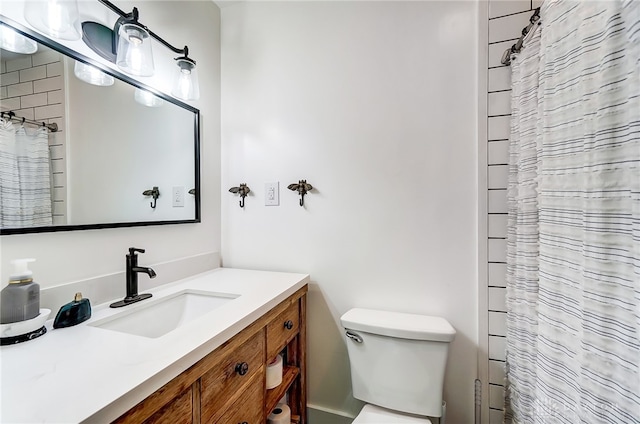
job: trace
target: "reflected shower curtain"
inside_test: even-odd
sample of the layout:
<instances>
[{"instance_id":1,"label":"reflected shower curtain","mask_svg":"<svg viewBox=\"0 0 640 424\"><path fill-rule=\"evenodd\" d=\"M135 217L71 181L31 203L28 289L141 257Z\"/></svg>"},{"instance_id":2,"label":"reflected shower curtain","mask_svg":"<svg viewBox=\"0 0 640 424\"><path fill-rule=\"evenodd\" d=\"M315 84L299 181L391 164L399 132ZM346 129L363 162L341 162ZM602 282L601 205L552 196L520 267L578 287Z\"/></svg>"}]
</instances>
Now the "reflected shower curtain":
<instances>
[{"instance_id":1,"label":"reflected shower curtain","mask_svg":"<svg viewBox=\"0 0 640 424\"><path fill-rule=\"evenodd\" d=\"M11 122L2 120L0 124L0 228L14 228L52 225L52 214L50 172L50 162L47 129L42 127L35 130L34 134L28 134L21 125L17 130Z\"/></svg>"},{"instance_id":2,"label":"reflected shower curtain","mask_svg":"<svg viewBox=\"0 0 640 424\"><path fill-rule=\"evenodd\" d=\"M640 7L637 1L546 1L541 8L541 25L526 41L521 53L513 58L512 124L508 197L507 314L507 391L506 420L521 423L640 423Z\"/></svg>"}]
</instances>

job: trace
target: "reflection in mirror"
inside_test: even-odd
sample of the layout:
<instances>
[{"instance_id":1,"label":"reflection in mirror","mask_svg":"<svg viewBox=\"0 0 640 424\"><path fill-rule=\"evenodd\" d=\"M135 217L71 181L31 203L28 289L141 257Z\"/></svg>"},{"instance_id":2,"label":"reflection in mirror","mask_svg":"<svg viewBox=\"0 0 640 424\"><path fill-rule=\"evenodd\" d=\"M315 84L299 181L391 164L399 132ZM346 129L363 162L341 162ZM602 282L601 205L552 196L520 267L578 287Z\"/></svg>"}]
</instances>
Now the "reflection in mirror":
<instances>
[{"instance_id":1,"label":"reflection in mirror","mask_svg":"<svg viewBox=\"0 0 640 424\"><path fill-rule=\"evenodd\" d=\"M0 166L9 172L0 172L0 230L2 234L190 222L199 222L199 171L198 167L199 129L199 111L172 98L152 93L117 72L110 71L116 78L71 56L65 48L52 49L43 44L58 46L52 42L42 39L34 53L16 53L0 49L2 92L0 107L4 113L0 125ZM155 200L142 194L156 186L160 194ZM57 124L58 131L47 130L43 124Z\"/></svg>"}]
</instances>

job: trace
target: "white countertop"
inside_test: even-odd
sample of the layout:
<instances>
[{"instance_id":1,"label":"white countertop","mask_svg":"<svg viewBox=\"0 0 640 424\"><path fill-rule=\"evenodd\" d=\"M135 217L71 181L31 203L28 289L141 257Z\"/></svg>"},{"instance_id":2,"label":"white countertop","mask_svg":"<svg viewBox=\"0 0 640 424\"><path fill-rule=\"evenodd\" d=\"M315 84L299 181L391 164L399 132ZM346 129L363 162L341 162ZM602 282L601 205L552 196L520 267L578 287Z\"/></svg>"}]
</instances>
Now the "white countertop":
<instances>
[{"instance_id":1,"label":"white countertop","mask_svg":"<svg viewBox=\"0 0 640 424\"><path fill-rule=\"evenodd\" d=\"M220 268L146 291L153 294L152 298L123 308L113 309L108 307L109 303L92 306L92 319L73 327L53 330L52 323L57 311L52 311L45 335L30 341L0 348L0 423L104 423L112 421L239 332L262 315L309 282L309 275ZM185 289L235 294L239 297L159 338L149 338L93 327L87 324Z\"/></svg>"}]
</instances>

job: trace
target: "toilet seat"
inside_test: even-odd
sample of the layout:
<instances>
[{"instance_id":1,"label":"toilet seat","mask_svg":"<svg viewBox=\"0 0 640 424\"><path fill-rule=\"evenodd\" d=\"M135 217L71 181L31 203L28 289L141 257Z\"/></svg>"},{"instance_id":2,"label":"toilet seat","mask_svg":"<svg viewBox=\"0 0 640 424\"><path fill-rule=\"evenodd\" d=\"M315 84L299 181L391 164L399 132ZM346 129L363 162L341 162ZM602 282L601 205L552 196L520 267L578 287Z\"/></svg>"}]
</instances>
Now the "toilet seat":
<instances>
[{"instance_id":1,"label":"toilet seat","mask_svg":"<svg viewBox=\"0 0 640 424\"><path fill-rule=\"evenodd\" d=\"M374 405L366 404L352 423L353 424L433 424L427 417L418 417L414 415L407 415L399 412L386 409Z\"/></svg>"}]
</instances>

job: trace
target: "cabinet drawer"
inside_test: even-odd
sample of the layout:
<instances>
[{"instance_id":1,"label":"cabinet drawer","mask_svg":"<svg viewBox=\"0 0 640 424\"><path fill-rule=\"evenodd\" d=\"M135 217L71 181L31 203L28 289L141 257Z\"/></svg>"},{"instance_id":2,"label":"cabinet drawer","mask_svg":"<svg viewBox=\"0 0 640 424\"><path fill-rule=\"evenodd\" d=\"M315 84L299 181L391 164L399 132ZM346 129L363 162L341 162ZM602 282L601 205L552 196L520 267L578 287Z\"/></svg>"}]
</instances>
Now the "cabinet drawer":
<instances>
[{"instance_id":1,"label":"cabinet drawer","mask_svg":"<svg viewBox=\"0 0 640 424\"><path fill-rule=\"evenodd\" d=\"M192 401L192 390L190 387L178 397L170 402L153 415L143 422L146 424L189 424L193 422Z\"/></svg>"},{"instance_id":2,"label":"cabinet drawer","mask_svg":"<svg viewBox=\"0 0 640 424\"><path fill-rule=\"evenodd\" d=\"M267 361L272 360L276 355L299 331L299 301L295 301L288 307L267 324Z\"/></svg>"},{"instance_id":3,"label":"cabinet drawer","mask_svg":"<svg viewBox=\"0 0 640 424\"><path fill-rule=\"evenodd\" d=\"M201 377L201 404L202 422L217 422L220 415L233 394L246 391L243 386L250 381L257 380L262 389L264 385L264 352L265 346L264 331L260 330L248 340L237 348L224 353L220 360L219 365L211 369Z\"/></svg>"},{"instance_id":4,"label":"cabinet drawer","mask_svg":"<svg viewBox=\"0 0 640 424\"><path fill-rule=\"evenodd\" d=\"M238 399L233 402L229 408L224 411L219 419L215 421L215 424L262 424L264 421L263 413L264 403L264 383L260 375L255 375L252 379L249 385ZM207 421L202 422L207 424Z\"/></svg>"}]
</instances>

